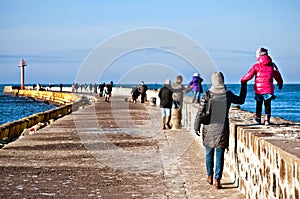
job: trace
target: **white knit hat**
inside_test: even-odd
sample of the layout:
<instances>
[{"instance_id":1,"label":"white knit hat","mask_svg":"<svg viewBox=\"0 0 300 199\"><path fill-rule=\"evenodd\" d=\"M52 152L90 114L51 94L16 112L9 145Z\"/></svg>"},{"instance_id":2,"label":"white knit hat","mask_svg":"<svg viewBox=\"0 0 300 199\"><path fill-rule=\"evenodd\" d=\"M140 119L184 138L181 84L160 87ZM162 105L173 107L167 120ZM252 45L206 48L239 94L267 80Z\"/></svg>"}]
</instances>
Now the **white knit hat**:
<instances>
[{"instance_id":1,"label":"white knit hat","mask_svg":"<svg viewBox=\"0 0 300 199\"><path fill-rule=\"evenodd\" d=\"M170 79L166 79L165 82L166 85L170 85L171 84L171 80Z\"/></svg>"},{"instance_id":2,"label":"white knit hat","mask_svg":"<svg viewBox=\"0 0 300 199\"><path fill-rule=\"evenodd\" d=\"M193 76L196 77L200 75L198 73L194 73Z\"/></svg>"},{"instance_id":3,"label":"white knit hat","mask_svg":"<svg viewBox=\"0 0 300 199\"><path fill-rule=\"evenodd\" d=\"M264 48L260 47L262 48L258 48L256 52L256 57L258 58L260 56L264 55L268 55L268 50Z\"/></svg>"}]
</instances>

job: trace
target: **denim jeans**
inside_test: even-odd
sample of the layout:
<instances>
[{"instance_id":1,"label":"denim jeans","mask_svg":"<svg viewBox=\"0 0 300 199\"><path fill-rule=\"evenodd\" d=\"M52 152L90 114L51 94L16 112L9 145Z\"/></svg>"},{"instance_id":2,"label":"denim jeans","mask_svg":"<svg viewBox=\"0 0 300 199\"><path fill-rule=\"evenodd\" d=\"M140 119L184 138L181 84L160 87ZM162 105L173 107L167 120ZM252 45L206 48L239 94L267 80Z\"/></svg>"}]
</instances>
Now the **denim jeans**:
<instances>
[{"instance_id":1,"label":"denim jeans","mask_svg":"<svg viewBox=\"0 0 300 199\"><path fill-rule=\"evenodd\" d=\"M205 147L206 149L206 167L207 175L209 176L213 176L214 174L214 179L218 179L221 180L224 166L224 155L225 149L221 148L213 148ZM215 167L214 166L214 155L216 152L216 160ZM214 173L214 168L215 168L215 172Z\"/></svg>"},{"instance_id":2,"label":"denim jeans","mask_svg":"<svg viewBox=\"0 0 300 199\"><path fill-rule=\"evenodd\" d=\"M193 91L194 96L193 100L195 103L195 101L199 102L200 98L200 94L202 94L198 91Z\"/></svg>"},{"instance_id":3,"label":"denim jeans","mask_svg":"<svg viewBox=\"0 0 300 199\"><path fill-rule=\"evenodd\" d=\"M261 118L262 112L262 106L264 102L265 109L265 113L269 118L271 115L271 100L275 99L275 96L270 94L270 97L266 99L263 95L255 94L256 106L256 117Z\"/></svg>"}]
</instances>

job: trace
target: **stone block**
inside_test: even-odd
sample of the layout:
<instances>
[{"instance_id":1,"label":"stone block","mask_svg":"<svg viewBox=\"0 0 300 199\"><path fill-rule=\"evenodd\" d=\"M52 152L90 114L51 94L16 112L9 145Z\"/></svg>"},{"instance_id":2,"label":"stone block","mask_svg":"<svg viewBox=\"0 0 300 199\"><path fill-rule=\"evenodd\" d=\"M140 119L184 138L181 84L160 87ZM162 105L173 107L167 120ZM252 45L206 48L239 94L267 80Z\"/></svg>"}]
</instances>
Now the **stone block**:
<instances>
[{"instance_id":1,"label":"stone block","mask_svg":"<svg viewBox=\"0 0 300 199\"><path fill-rule=\"evenodd\" d=\"M286 165L284 160L282 158L280 161L280 170L279 168L280 172L280 180L283 181L285 180L286 174Z\"/></svg>"}]
</instances>

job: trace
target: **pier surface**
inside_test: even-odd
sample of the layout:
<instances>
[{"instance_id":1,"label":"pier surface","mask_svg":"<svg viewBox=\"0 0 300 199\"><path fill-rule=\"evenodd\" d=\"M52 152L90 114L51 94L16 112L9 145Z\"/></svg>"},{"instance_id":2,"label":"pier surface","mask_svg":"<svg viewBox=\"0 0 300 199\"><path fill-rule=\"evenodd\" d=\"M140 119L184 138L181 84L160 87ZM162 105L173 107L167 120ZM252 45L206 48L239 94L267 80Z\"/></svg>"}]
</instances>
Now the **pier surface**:
<instances>
[{"instance_id":1,"label":"pier surface","mask_svg":"<svg viewBox=\"0 0 300 199\"><path fill-rule=\"evenodd\" d=\"M135 104L126 102L122 96L116 96L108 103L102 98L96 98L95 103L62 118L31 135L23 137L7 145L0 150L0 181L1 185L0 198L193 198L245 198L243 194L235 187L231 179L225 175L222 181L224 189L217 190L206 182L205 162L204 149L190 132L186 130L161 130L160 111L158 107L139 103Z\"/></svg>"}]
</instances>

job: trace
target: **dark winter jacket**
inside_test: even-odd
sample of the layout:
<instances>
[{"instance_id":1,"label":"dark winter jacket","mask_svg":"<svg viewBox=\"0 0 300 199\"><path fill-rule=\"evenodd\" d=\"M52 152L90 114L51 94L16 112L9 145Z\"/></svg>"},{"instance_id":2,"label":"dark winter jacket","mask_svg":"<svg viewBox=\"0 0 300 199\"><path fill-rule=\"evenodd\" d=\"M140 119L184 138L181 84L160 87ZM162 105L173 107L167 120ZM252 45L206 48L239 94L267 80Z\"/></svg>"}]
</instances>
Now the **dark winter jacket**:
<instances>
[{"instance_id":1,"label":"dark winter jacket","mask_svg":"<svg viewBox=\"0 0 300 199\"><path fill-rule=\"evenodd\" d=\"M134 98L138 98L140 93L139 92L137 87L135 85L132 89L131 93Z\"/></svg>"},{"instance_id":2,"label":"dark winter jacket","mask_svg":"<svg viewBox=\"0 0 300 199\"><path fill-rule=\"evenodd\" d=\"M221 94L216 94L210 91L211 101L211 123L208 125L204 125L202 132L203 142L204 146L212 148L228 148L229 144L229 118L228 116L231 103L238 104L244 104L247 91L247 85L243 84L240 91L240 95L238 96L232 93L232 91L226 90L226 92ZM199 121L199 117L202 112L208 101L208 95L206 91L201 100L197 115L195 121L194 127L195 131L199 131L200 127Z\"/></svg>"},{"instance_id":3,"label":"dark winter jacket","mask_svg":"<svg viewBox=\"0 0 300 199\"><path fill-rule=\"evenodd\" d=\"M171 89L170 85L163 85L165 86L161 88L158 95L160 99L160 107L163 108L172 108L173 99L172 98L173 91Z\"/></svg>"},{"instance_id":4,"label":"dark winter jacket","mask_svg":"<svg viewBox=\"0 0 300 199\"><path fill-rule=\"evenodd\" d=\"M147 85L143 84L141 85L140 86L138 89L141 94L145 94L148 89Z\"/></svg>"}]
</instances>

